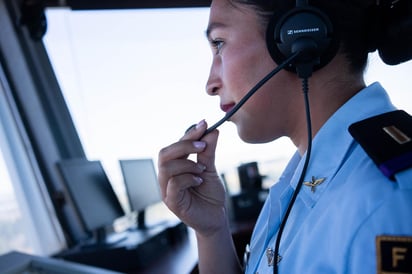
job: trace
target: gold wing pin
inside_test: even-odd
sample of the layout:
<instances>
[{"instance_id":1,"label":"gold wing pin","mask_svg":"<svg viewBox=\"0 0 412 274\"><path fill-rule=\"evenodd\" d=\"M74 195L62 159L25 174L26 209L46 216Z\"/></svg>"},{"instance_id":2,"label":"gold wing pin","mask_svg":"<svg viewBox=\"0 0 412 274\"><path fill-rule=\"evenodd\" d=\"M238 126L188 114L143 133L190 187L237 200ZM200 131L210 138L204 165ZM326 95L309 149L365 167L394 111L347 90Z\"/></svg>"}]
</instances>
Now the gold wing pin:
<instances>
[{"instance_id":1,"label":"gold wing pin","mask_svg":"<svg viewBox=\"0 0 412 274\"><path fill-rule=\"evenodd\" d=\"M311 191L314 192L316 191L316 186L320 185L321 184L325 181L326 178L321 178L317 179L313 176L312 175L312 179L310 182L306 182L302 183L306 186L307 186L311 187Z\"/></svg>"}]
</instances>

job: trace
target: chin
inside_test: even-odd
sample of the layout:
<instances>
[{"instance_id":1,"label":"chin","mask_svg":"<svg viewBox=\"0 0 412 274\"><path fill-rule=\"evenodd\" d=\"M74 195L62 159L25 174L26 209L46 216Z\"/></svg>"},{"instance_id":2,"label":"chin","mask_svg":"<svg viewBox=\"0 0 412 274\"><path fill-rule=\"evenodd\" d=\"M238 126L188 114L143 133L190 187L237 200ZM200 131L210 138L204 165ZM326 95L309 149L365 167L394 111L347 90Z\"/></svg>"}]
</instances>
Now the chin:
<instances>
[{"instance_id":1,"label":"chin","mask_svg":"<svg viewBox=\"0 0 412 274\"><path fill-rule=\"evenodd\" d=\"M281 137L282 136L275 136L272 134L266 134L261 131L257 130L256 129L256 128L250 130L240 126L237 126L237 129L238 135L243 142L253 144L259 144L268 143L273 141Z\"/></svg>"},{"instance_id":2,"label":"chin","mask_svg":"<svg viewBox=\"0 0 412 274\"><path fill-rule=\"evenodd\" d=\"M276 139L277 138L266 138L260 134L255 132L245 132L238 129L238 135L243 142L251 144L258 144L267 143L272 141Z\"/></svg>"}]
</instances>

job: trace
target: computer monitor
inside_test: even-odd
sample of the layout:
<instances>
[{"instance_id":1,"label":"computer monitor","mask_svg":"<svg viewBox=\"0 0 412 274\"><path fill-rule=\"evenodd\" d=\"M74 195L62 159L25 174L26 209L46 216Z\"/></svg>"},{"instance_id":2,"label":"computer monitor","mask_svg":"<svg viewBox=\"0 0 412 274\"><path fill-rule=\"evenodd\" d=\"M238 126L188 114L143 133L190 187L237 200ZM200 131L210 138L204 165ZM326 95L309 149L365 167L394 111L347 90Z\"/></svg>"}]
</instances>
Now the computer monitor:
<instances>
[{"instance_id":1,"label":"computer monitor","mask_svg":"<svg viewBox=\"0 0 412 274\"><path fill-rule=\"evenodd\" d=\"M100 161L91 161L82 158L80 159L71 159L61 161L57 164L69 193L74 203L76 209L86 229L94 235L94 243L98 245L111 244L106 234L106 228L114 223L116 219L125 215L124 211L112 187Z\"/></svg>"},{"instance_id":2,"label":"computer monitor","mask_svg":"<svg viewBox=\"0 0 412 274\"><path fill-rule=\"evenodd\" d=\"M139 229L146 229L145 214L145 209L150 206L155 204L161 202L160 188L158 182L157 176L153 161L150 157L143 159L136 159L120 160L120 165L124 180L131 210L137 213L137 225Z\"/></svg>"}]
</instances>

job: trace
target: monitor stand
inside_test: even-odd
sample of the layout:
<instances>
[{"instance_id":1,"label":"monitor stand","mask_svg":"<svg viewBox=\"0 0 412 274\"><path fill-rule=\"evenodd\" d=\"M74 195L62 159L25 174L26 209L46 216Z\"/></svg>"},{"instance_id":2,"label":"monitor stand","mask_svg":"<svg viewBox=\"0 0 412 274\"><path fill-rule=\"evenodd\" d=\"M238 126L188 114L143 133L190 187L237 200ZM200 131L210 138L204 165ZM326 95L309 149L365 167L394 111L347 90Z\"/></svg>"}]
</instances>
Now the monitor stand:
<instances>
[{"instance_id":1,"label":"monitor stand","mask_svg":"<svg viewBox=\"0 0 412 274\"><path fill-rule=\"evenodd\" d=\"M142 230L146 230L148 229L145 218L145 210L142 210L137 212L136 223L136 225L137 229Z\"/></svg>"},{"instance_id":2,"label":"monitor stand","mask_svg":"<svg viewBox=\"0 0 412 274\"><path fill-rule=\"evenodd\" d=\"M107 248L116 244L126 239L128 237L123 233L117 233L115 232L111 233L107 233L106 229L107 228L104 227L96 229L92 232L92 238L82 243L81 244L81 248L84 249L96 249Z\"/></svg>"},{"instance_id":3,"label":"monitor stand","mask_svg":"<svg viewBox=\"0 0 412 274\"><path fill-rule=\"evenodd\" d=\"M148 225L146 221L146 212L145 210L141 210L137 212L136 217L136 224L134 229L131 230L136 230L144 232L150 230L155 230L160 227L166 228L167 221L163 221L153 224Z\"/></svg>"}]
</instances>

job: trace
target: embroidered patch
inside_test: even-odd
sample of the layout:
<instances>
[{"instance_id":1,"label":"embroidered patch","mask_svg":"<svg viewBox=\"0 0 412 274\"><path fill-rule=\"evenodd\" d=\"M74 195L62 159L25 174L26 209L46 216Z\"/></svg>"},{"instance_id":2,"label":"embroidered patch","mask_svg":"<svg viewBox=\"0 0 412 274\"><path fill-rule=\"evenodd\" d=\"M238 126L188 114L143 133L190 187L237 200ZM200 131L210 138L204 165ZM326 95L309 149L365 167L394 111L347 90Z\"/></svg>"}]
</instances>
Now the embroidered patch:
<instances>
[{"instance_id":1,"label":"embroidered patch","mask_svg":"<svg viewBox=\"0 0 412 274\"><path fill-rule=\"evenodd\" d=\"M385 235L376 237L377 261L377 274L408 274L412 273L412 236L408 237L404 236L390 236Z\"/></svg>"}]
</instances>

